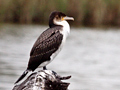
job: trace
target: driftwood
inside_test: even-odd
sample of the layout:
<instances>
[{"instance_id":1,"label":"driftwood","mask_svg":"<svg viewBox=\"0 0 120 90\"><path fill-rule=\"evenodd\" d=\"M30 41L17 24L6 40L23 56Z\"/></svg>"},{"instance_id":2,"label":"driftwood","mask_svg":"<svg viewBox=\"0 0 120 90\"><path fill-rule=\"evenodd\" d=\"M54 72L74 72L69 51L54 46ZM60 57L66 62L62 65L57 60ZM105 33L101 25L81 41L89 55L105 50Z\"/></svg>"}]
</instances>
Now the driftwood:
<instances>
[{"instance_id":1,"label":"driftwood","mask_svg":"<svg viewBox=\"0 0 120 90\"><path fill-rule=\"evenodd\" d=\"M15 85L13 89L14 90L68 90L68 87L70 83L64 82L60 80L65 80L71 78L71 76L62 77L58 75L57 74L56 72L49 70L40 70L42 71L35 72L30 75L27 79L20 84L19 85Z\"/></svg>"}]
</instances>

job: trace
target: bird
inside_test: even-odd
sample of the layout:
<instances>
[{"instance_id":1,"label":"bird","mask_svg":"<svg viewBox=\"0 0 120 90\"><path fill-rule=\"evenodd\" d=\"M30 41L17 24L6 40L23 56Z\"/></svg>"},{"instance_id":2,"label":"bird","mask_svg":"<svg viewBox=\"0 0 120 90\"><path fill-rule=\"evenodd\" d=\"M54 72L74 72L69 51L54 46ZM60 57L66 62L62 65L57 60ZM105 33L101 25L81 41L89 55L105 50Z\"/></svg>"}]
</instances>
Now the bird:
<instances>
[{"instance_id":1,"label":"bird","mask_svg":"<svg viewBox=\"0 0 120 90\"><path fill-rule=\"evenodd\" d=\"M43 32L38 38L34 44L31 50L30 55L30 56L27 68L23 73L18 79L15 83L15 84L22 80L28 73L29 72L33 71L39 67L39 68L43 68L43 70L47 70L46 65L50 63L56 56L61 50L63 46L66 41L66 39L68 36L70 32L70 26L68 22L66 21L69 20L74 20L74 18L73 17L69 17L63 13L59 11L54 11L50 14L49 19L49 28L44 31Z\"/></svg>"}]
</instances>

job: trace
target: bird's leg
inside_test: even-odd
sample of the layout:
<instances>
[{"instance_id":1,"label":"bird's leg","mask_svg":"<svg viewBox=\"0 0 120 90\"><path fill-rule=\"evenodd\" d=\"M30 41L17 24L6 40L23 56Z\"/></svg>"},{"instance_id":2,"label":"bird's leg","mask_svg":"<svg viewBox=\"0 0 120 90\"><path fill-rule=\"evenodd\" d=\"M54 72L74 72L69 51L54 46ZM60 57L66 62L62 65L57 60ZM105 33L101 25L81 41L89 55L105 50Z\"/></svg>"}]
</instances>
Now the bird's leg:
<instances>
[{"instance_id":1,"label":"bird's leg","mask_svg":"<svg viewBox=\"0 0 120 90\"><path fill-rule=\"evenodd\" d=\"M46 65L45 67L44 65L43 70L47 70Z\"/></svg>"}]
</instances>

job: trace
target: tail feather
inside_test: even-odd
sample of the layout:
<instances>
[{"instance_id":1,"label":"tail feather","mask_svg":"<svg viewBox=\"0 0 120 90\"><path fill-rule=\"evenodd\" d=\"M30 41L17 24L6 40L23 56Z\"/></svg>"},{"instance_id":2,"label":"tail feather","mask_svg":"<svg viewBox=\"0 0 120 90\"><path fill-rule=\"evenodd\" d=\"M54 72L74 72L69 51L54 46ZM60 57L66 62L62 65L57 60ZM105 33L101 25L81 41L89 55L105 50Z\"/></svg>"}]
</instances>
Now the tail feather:
<instances>
[{"instance_id":1,"label":"tail feather","mask_svg":"<svg viewBox=\"0 0 120 90\"><path fill-rule=\"evenodd\" d=\"M15 84L22 80L27 74L28 74L29 70L25 70L23 73L15 83Z\"/></svg>"}]
</instances>

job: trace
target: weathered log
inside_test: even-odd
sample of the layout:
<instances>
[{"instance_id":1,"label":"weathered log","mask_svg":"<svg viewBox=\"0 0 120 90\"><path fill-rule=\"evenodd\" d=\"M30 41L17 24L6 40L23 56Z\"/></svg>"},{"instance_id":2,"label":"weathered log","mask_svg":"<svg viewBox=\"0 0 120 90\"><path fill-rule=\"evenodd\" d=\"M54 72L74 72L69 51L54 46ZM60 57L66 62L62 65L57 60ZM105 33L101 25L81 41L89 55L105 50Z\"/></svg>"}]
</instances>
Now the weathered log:
<instances>
[{"instance_id":1,"label":"weathered log","mask_svg":"<svg viewBox=\"0 0 120 90\"><path fill-rule=\"evenodd\" d=\"M71 78L71 76L62 77L57 74L56 72L49 70L40 70L42 71L35 72L30 75L27 79L20 84L19 85L15 85L13 88L13 90L68 90L68 87L70 83L64 82L60 80L65 80Z\"/></svg>"}]
</instances>

